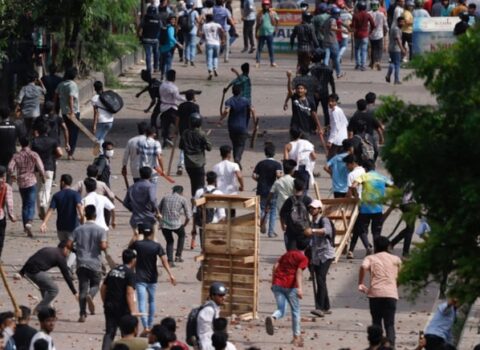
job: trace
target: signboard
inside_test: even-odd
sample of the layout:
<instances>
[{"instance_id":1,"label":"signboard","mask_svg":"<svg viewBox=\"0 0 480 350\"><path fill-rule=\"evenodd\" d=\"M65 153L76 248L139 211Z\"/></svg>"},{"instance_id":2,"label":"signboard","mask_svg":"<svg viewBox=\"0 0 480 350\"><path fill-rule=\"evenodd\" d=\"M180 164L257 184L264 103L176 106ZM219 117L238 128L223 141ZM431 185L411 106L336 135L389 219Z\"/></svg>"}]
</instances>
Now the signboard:
<instances>
[{"instance_id":1,"label":"signboard","mask_svg":"<svg viewBox=\"0 0 480 350\"><path fill-rule=\"evenodd\" d=\"M279 21L278 25L277 30L274 37L274 51L278 52L295 53L290 48L290 36L293 30L296 25L301 23L302 19L302 11L295 9L275 9L279 17Z\"/></svg>"},{"instance_id":2,"label":"signboard","mask_svg":"<svg viewBox=\"0 0 480 350\"><path fill-rule=\"evenodd\" d=\"M440 48L451 46L457 40L453 34L454 26L461 20L457 17L432 17L428 18L424 17L414 18L413 31L413 54L421 54L427 52L432 52Z\"/></svg>"}]
</instances>

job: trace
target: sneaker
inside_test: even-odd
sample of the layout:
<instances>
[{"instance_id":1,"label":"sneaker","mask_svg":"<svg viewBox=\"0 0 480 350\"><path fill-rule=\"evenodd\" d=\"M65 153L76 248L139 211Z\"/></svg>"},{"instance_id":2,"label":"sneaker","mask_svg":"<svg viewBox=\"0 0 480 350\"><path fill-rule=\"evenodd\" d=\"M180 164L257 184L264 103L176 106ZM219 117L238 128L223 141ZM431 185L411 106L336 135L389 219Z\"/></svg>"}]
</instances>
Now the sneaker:
<instances>
[{"instance_id":1,"label":"sneaker","mask_svg":"<svg viewBox=\"0 0 480 350\"><path fill-rule=\"evenodd\" d=\"M38 212L39 219L43 221L45 217L46 213L46 211L44 207L40 206L39 209L39 214Z\"/></svg>"},{"instance_id":2,"label":"sneaker","mask_svg":"<svg viewBox=\"0 0 480 350\"><path fill-rule=\"evenodd\" d=\"M366 71L366 67L362 66L360 67L360 71Z\"/></svg>"},{"instance_id":3,"label":"sneaker","mask_svg":"<svg viewBox=\"0 0 480 350\"><path fill-rule=\"evenodd\" d=\"M375 67L377 71L381 71L382 68L381 67L380 63L376 63L375 66Z\"/></svg>"},{"instance_id":4,"label":"sneaker","mask_svg":"<svg viewBox=\"0 0 480 350\"><path fill-rule=\"evenodd\" d=\"M275 63L271 63L271 67L275 68L276 66L277 68L277 64L274 62Z\"/></svg>"},{"instance_id":5,"label":"sneaker","mask_svg":"<svg viewBox=\"0 0 480 350\"><path fill-rule=\"evenodd\" d=\"M328 315L332 314L332 312L329 308L329 310L322 310L322 311L324 315Z\"/></svg>"},{"instance_id":6,"label":"sneaker","mask_svg":"<svg viewBox=\"0 0 480 350\"><path fill-rule=\"evenodd\" d=\"M175 265L174 261L169 260L168 262L170 267L173 267L171 268L176 267L176 263Z\"/></svg>"},{"instance_id":7,"label":"sneaker","mask_svg":"<svg viewBox=\"0 0 480 350\"><path fill-rule=\"evenodd\" d=\"M94 315L95 313L95 305L93 301L93 299L91 295L87 295L86 300L88 309L91 315Z\"/></svg>"},{"instance_id":8,"label":"sneaker","mask_svg":"<svg viewBox=\"0 0 480 350\"><path fill-rule=\"evenodd\" d=\"M385 79L387 83L390 83L391 81L390 76L386 75L388 76L385 76Z\"/></svg>"},{"instance_id":9,"label":"sneaker","mask_svg":"<svg viewBox=\"0 0 480 350\"><path fill-rule=\"evenodd\" d=\"M212 80L212 75L210 71L209 74L207 78L207 80L210 80L208 81Z\"/></svg>"},{"instance_id":10,"label":"sneaker","mask_svg":"<svg viewBox=\"0 0 480 350\"><path fill-rule=\"evenodd\" d=\"M344 72L340 73L338 76L337 74L337 79L343 78L346 74L347 73Z\"/></svg>"},{"instance_id":11,"label":"sneaker","mask_svg":"<svg viewBox=\"0 0 480 350\"><path fill-rule=\"evenodd\" d=\"M247 52L250 54L254 53L256 51L255 47L253 47Z\"/></svg>"},{"instance_id":12,"label":"sneaker","mask_svg":"<svg viewBox=\"0 0 480 350\"><path fill-rule=\"evenodd\" d=\"M309 312L311 313L311 314L317 317L324 317L324 312L321 310L316 309Z\"/></svg>"},{"instance_id":13,"label":"sneaker","mask_svg":"<svg viewBox=\"0 0 480 350\"><path fill-rule=\"evenodd\" d=\"M187 59L184 63L183 67L188 67L188 62Z\"/></svg>"},{"instance_id":14,"label":"sneaker","mask_svg":"<svg viewBox=\"0 0 480 350\"><path fill-rule=\"evenodd\" d=\"M195 65L193 61L190 61L190 64L193 68Z\"/></svg>"},{"instance_id":15,"label":"sneaker","mask_svg":"<svg viewBox=\"0 0 480 350\"><path fill-rule=\"evenodd\" d=\"M181 58L180 57L179 62L183 62L183 58Z\"/></svg>"},{"instance_id":16,"label":"sneaker","mask_svg":"<svg viewBox=\"0 0 480 350\"><path fill-rule=\"evenodd\" d=\"M78 320L79 323L85 323L86 319L86 316L85 315L81 315Z\"/></svg>"},{"instance_id":17,"label":"sneaker","mask_svg":"<svg viewBox=\"0 0 480 350\"><path fill-rule=\"evenodd\" d=\"M177 169L176 175L181 176L183 173L183 169L180 165Z\"/></svg>"},{"instance_id":18,"label":"sneaker","mask_svg":"<svg viewBox=\"0 0 480 350\"><path fill-rule=\"evenodd\" d=\"M368 256L373 254L373 252L372 248L368 248L367 247L365 256Z\"/></svg>"},{"instance_id":19,"label":"sneaker","mask_svg":"<svg viewBox=\"0 0 480 350\"><path fill-rule=\"evenodd\" d=\"M28 237L32 238L33 236L32 229L32 225L29 221L27 224L26 223L24 227L25 233L26 233Z\"/></svg>"},{"instance_id":20,"label":"sneaker","mask_svg":"<svg viewBox=\"0 0 480 350\"><path fill-rule=\"evenodd\" d=\"M358 70L360 69L360 66L359 65L355 65L355 68L353 69Z\"/></svg>"},{"instance_id":21,"label":"sneaker","mask_svg":"<svg viewBox=\"0 0 480 350\"><path fill-rule=\"evenodd\" d=\"M215 68L213 71L215 77L218 77L218 74Z\"/></svg>"},{"instance_id":22,"label":"sneaker","mask_svg":"<svg viewBox=\"0 0 480 350\"><path fill-rule=\"evenodd\" d=\"M255 67L258 68L260 67L260 63L258 62L256 62Z\"/></svg>"},{"instance_id":23,"label":"sneaker","mask_svg":"<svg viewBox=\"0 0 480 350\"><path fill-rule=\"evenodd\" d=\"M265 319L265 325L266 331L268 335L274 335L273 317L269 316Z\"/></svg>"},{"instance_id":24,"label":"sneaker","mask_svg":"<svg viewBox=\"0 0 480 350\"><path fill-rule=\"evenodd\" d=\"M241 50L241 53L244 53L248 51L248 48L245 48Z\"/></svg>"},{"instance_id":25,"label":"sneaker","mask_svg":"<svg viewBox=\"0 0 480 350\"><path fill-rule=\"evenodd\" d=\"M268 237L271 238L278 237L278 234L274 232L270 233L268 233Z\"/></svg>"},{"instance_id":26,"label":"sneaker","mask_svg":"<svg viewBox=\"0 0 480 350\"><path fill-rule=\"evenodd\" d=\"M354 255L352 251L350 251L347 253L347 257L345 258L350 259L354 259Z\"/></svg>"},{"instance_id":27,"label":"sneaker","mask_svg":"<svg viewBox=\"0 0 480 350\"><path fill-rule=\"evenodd\" d=\"M184 259L182 257L178 256L175 257L175 262L179 262L180 263L184 262Z\"/></svg>"},{"instance_id":28,"label":"sneaker","mask_svg":"<svg viewBox=\"0 0 480 350\"><path fill-rule=\"evenodd\" d=\"M401 85L403 84L399 81L395 81L394 84L395 85Z\"/></svg>"}]
</instances>

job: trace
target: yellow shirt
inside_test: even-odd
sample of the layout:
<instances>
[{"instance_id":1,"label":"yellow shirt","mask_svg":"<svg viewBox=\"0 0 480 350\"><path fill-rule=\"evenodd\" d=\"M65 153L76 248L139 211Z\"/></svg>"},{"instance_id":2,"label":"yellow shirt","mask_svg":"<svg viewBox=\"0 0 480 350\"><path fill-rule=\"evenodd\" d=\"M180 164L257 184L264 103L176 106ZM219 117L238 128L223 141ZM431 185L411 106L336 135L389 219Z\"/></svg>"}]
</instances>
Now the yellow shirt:
<instances>
[{"instance_id":1,"label":"yellow shirt","mask_svg":"<svg viewBox=\"0 0 480 350\"><path fill-rule=\"evenodd\" d=\"M461 4L457 6L452 10L451 15L452 16L456 17L460 15L460 14L464 12L468 12L468 8L465 5Z\"/></svg>"},{"instance_id":2,"label":"yellow shirt","mask_svg":"<svg viewBox=\"0 0 480 350\"><path fill-rule=\"evenodd\" d=\"M410 33L410 35L413 31L413 16L411 12L407 10L404 10L403 15L401 16L403 16L405 20L405 24L402 28L402 32L405 33Z\"/></svg>"}]
</instances>

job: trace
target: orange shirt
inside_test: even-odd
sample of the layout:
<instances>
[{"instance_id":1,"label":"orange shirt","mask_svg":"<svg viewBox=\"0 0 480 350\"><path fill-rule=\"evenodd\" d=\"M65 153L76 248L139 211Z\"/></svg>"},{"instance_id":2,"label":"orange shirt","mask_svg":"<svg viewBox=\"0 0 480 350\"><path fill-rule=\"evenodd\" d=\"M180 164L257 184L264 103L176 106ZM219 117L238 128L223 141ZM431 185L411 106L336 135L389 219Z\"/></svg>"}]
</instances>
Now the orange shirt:
<instances>
[{"instance_id":1,"label":"orange shirt","mask_svg":"<svg viewBox=\"0 0 480 350\"><path fill-rule=\"evenodd\" d=\"M401 264L401 259L398 257L387 252L383 252L365 257L362 263L362 267L366 269L370 272L370 287L367 294L369 298L391 298L398 299L397 277Z\"/></svg>"}]
</instances>

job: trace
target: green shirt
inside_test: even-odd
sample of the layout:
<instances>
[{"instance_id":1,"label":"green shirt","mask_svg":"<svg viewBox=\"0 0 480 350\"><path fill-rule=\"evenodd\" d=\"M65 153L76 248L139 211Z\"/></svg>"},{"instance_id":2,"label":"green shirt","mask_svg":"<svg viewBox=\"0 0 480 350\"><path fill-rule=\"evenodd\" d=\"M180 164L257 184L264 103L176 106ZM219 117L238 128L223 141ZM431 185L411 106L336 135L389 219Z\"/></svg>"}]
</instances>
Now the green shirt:
<instances>
[{"instance_id":1,"label":"green shirt","mask_svg":"<svg viewBox=\"0 0 480 350\"><path fill-rule=\"evenodd\" d=\"M272 24L270 12L266 12L262 14L262 20L259 29L259 36L268 36L273 35L275 31L275 26L273 22ZM277 22L279 17L278 16L276 12L272 12L273 17Z\"/></svg>"},{"instance_id":2,"label":"green shirt","mask_svg":"<svg viewBox=\"0 0 480 350\"><path fill-rule=\"evenodd\" d=\"M56 92L59 96L60 108L62 114L66 115L72 112L75 113L80 113L78 97L79 99L79 92L77 84L71 80L67 80L60 83L57 88ZM70 111L70 106L69 102L71 95L73 98L73 111Z\"/></svg>"}]
</instances>

